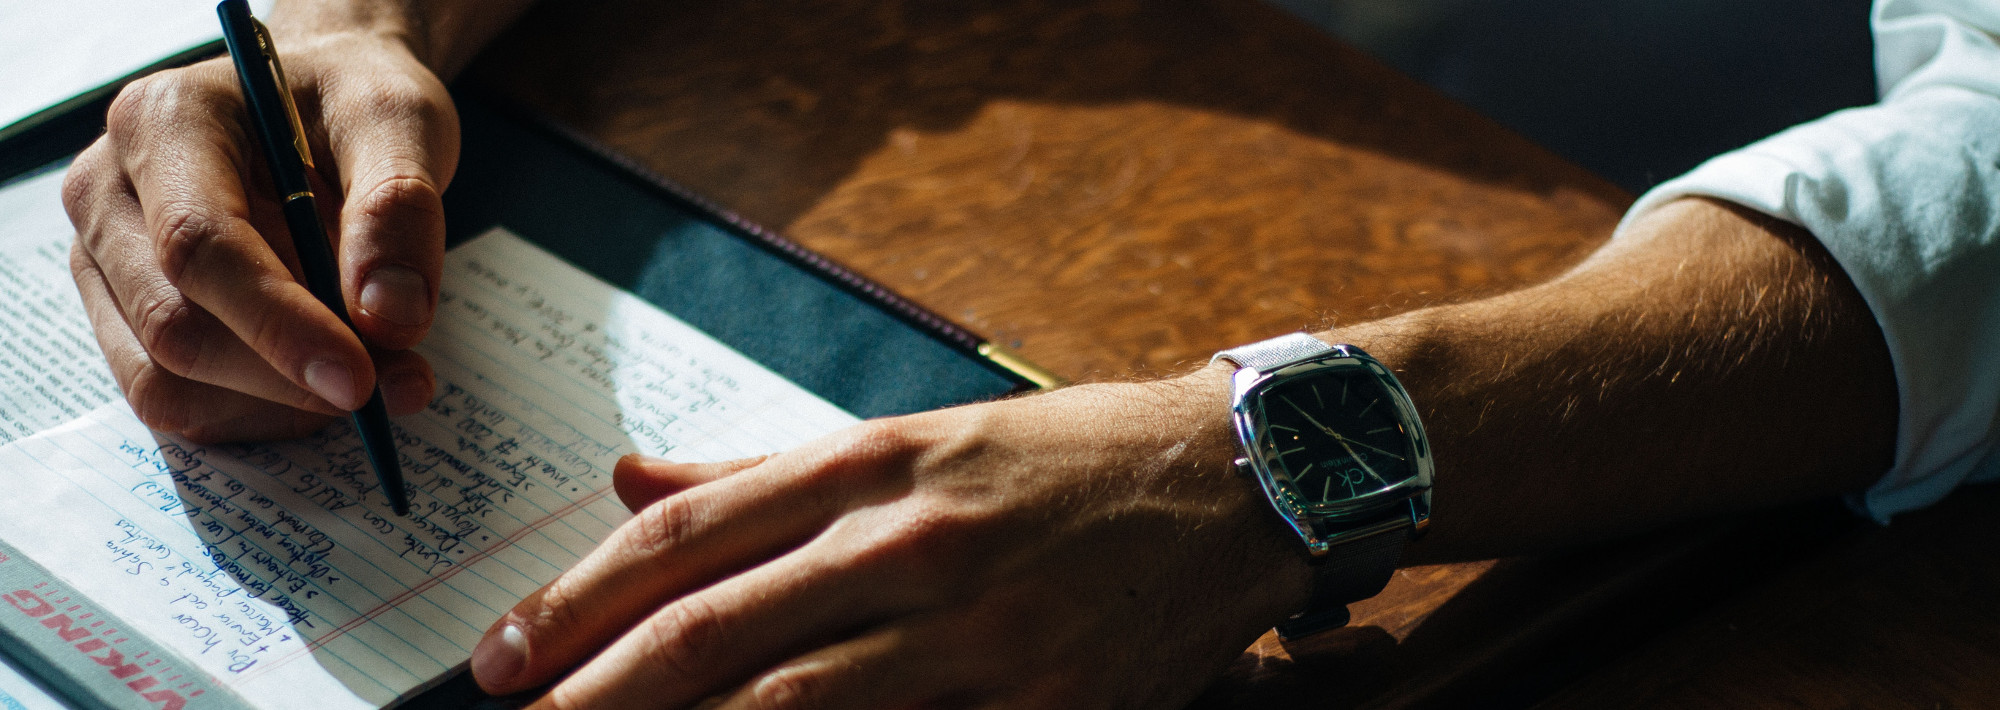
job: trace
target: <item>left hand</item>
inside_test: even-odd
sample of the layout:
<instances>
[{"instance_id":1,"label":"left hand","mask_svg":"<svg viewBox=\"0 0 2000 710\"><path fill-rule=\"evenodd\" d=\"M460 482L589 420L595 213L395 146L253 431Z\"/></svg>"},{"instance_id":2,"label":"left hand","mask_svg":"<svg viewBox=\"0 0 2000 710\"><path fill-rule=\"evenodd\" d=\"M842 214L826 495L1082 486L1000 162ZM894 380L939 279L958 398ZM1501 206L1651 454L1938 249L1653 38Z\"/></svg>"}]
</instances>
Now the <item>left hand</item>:
<instances>
[{"instance_id":1,"label":"left hand","mask_svg":"<svg viewBox=\"0 0 2000 710\"><path fill-rule=\"evenodd\" d=\"M1300 549L1250 480L1228 465L1235 452L1227 411L1227 373L1212 367L1184 378L1150 383L1078 386L1042 395L867 422L772 457L715 464L678 464L628 455L616 469L618 492L637 513L590 556L497 621L474 652L474 676L489 693L517 692L563 678L534 708L685 708L719 697L722 708L1180 707L1259 635L1305 603L1310 576Z\"/></svg>"}]
</instances>

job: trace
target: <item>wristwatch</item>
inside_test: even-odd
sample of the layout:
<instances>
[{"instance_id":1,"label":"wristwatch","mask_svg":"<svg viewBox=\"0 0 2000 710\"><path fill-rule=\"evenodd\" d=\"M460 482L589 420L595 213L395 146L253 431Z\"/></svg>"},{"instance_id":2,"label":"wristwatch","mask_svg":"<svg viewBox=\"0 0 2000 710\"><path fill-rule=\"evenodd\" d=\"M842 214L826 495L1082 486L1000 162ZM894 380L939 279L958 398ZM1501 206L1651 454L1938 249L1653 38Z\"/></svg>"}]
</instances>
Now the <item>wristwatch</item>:
<instances>
[{"instance_id":1,"label":"wristwatch","mask_svg":"<svg viewBox=\"0 0 2000 710\"><path fill-rule=\"evenodd\" d=\"M1405 545L1424 530L1430 517L1433 468L1430 446L1409 395L1389 369L1353 345L1331 345L1304 333L1294 333L1216 353L1214 360L1227 360L1238 367L1233 379L1232 415L1244 455L1234 463L1257 480L1278 515L1297 532L1314 567L1314 588L1307 607L1276 628L1287 641L1347 623L1346 604L1378 594L1392 576Z\"/></svg>"}]
</instances>

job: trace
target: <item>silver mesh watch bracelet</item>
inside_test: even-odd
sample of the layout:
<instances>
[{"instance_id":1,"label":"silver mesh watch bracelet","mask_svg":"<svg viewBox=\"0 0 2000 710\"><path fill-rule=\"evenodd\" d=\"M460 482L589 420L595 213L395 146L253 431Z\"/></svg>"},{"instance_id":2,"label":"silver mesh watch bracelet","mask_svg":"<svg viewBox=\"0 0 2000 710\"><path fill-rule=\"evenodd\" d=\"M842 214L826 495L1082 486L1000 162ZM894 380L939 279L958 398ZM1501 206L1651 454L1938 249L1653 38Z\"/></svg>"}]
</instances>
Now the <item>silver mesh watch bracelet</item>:
<instances>
[{"instance_id":1,"label":"silver mesh watch bracelet","mask_svg":"<svg viewBox=\"0 0 2000 710\"><path fill-rule=\"evenodd\" d=\"M1343 541L1321 555L1311 556L1315 580L1306 608L1275 628L1282 640L1291 640L1345 625L1349 619L1347 604L1379 594L1393 576L1408 538L1406 526L1393 528L1365 538ZM1263 375L1290 365L1332 354L1345 355L1362 351L1350 345L1331 345L1306 333L1297 332L1219 352L1210 360L1225 360ZM1313 527L1320 530L1324 523L1313 521Z\"/></svg>"}]
</instances>

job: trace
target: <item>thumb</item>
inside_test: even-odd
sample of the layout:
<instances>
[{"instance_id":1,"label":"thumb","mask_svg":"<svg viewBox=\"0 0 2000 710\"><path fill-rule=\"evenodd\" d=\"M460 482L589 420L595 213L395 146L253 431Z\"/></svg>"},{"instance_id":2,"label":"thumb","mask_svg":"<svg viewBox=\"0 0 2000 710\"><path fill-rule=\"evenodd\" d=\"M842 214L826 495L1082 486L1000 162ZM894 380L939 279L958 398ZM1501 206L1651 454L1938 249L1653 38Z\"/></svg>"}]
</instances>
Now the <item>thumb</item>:
<instances>
[{"instance_id":1,"label":"thumb","mask_svg":"<svg viewBox=\"0 0 2000 710\"><path fill-rule=\"evenodd\" d=\"M363 105L348 127L329 126L329 149L339 166L345 199L341 209L339 254L344 297L356 328L370 345L388 349L408 349L422 340L434 319L444 254L445 224L441 195L457 163L459 142L456 114L441 84L429 90L379 90L357 100Z\"/></svg>"}]
</instances>

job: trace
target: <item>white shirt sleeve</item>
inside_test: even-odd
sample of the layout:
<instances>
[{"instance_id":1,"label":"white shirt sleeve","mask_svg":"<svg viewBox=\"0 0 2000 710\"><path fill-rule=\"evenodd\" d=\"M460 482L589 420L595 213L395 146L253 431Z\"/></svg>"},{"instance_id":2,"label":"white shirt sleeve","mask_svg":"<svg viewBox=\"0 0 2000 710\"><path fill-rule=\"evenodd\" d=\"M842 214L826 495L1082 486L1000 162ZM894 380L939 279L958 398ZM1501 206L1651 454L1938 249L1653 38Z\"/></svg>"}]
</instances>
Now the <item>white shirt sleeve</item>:
<instances>
[{"instance_id":1,"label":"white shirt sleeve","mask_svg":"<svg viewBox=\"0 0 2000 710\"><path fill-rule=\"evenodd\" d=\"M1818 237L1852 280L1882 327L1898 381L1900 410L1894 464L1877 483L1851 501L1877 520L1934 503L1962 482L2000 479L2000 279L2000 31L2000 0L1878 0L1871 15L1881 102L1832 114L1709 161L1643 195L1623 219L1621 234L1639 214L1678 197L1700 195L1731 201L1799 225Z\"/></svg>"}]
</instances>

